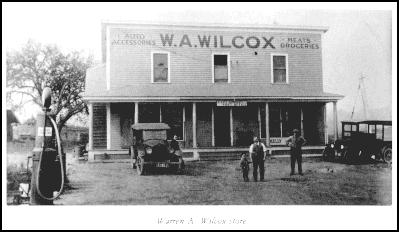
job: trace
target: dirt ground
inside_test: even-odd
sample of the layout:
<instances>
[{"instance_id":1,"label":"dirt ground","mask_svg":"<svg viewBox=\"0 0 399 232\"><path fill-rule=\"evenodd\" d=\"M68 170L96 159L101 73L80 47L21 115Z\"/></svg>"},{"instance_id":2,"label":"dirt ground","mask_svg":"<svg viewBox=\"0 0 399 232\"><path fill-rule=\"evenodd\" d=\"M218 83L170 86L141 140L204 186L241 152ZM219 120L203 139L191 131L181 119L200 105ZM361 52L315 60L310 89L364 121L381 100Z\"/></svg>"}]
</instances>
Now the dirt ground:
<instances>
[{"instance_id":1,"label":"dirt ground","mask_svg":"<svg viewBox=\"0 0 399 232\"><path fill-rule=\"evenodd\" d=\"M144 176L138 176L135 170L131 169L129 163L124 162L116 163L79 163L68 158L67 167L70 187L65 190L58 200L53 201L55 205L392 205L392 166L381 162L372 161L366 164L350 165L338 162L324 162L320 157L304 158L303 168L304 176L295 175L290 177L289 158L276 158L266 160L265 169L265 182L253 182L252 175L252 166L250 173L250 182L244 182L239 168L238 161L202 162L187 162L185 174L179 175L172 174L162 169L157 170Z\"/></svg>"}]
</instances>

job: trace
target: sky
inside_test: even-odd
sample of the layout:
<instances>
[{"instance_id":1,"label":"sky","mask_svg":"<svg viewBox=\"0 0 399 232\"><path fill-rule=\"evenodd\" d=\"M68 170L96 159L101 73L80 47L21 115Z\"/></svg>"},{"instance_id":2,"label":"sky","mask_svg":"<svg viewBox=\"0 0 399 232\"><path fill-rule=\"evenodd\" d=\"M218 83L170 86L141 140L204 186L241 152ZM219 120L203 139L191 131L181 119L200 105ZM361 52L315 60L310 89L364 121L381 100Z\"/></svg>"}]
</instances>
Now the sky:
<instances>
[{"instance_id":1,"label":"sky","mask_svg":"<svg viewBox=\"0 0 399 232\"><path fill-rule=\"evenodd\" d=\"M147 22L184 22L240 24L259 24L263 25L276 23L282 25L326 26L330 29L323 35L323 79L325 92L345 95L344 99L338 102L338 111L351 112L355 106L355 116L363 117L363 102L358 91L359 77L364 77L366 110L392 108L392 50L392 29L397 30L392 25L392 17L396 17L396 11L392 12L392 4L370 4L364 3L361 7L348 4L343 5L338 3L332 4L325 3L317 5L291 3L291 10L284 5L285 10L278 4L254 3L246 4L222 3L214 4L210 8L208 3L116 3L7 3L2 12L3 47L10 49L19 49L30 37L41 43L54 43L60 46L65 50L75 49L93 53L97 61L101 59L100 27L102 19L140 21ZM18 112L17 116L27 119L32 111ZM390 119L391 114L379 114L374 116L384 119ZM328 111L332 113L332 104L328 104ZM340 115L342 120L347 115Z\"/></svg>"},{"instance_id":2,"label":"sky","mask_svg":"<svg viewBox=\"0 0 399 232\"><path fill-rule=\"evenodd\" d=\"M92 52L97 60L101 59L100 39L101 27L101 20L107 19L114 20L127 20L145 22L185 22L208 23L245 24L259 24L264 25L276 23L280 25L296 25L329 27L322 40L323 46L323 79L325 92L345 95L344 99L338 102L338 111L351 112L356 102L356 115L362 114L362 101L357 92L360 76L365 77L364 81L366 94L367 109L377 109L376 116L386 119L388 114L378 109L393 109L392 116L396 122L396 112L397 82L397 72L396 67L391 64L396 63L397 37L396 25L397 17L397 3L267 3L249 2L247 3L2 3L2 33L3 67L5 67L5 49L19 49L30 37L41 43L54 43L66 50L74 49ZM28 110L16 114L26 120L33 111ZM332 103L328 107L328 116L332 117ZM3 68L3 86L5 86L5 72ZM3 91L3 110L5 103L5 91Z\"/></svg>"}]
</instances>

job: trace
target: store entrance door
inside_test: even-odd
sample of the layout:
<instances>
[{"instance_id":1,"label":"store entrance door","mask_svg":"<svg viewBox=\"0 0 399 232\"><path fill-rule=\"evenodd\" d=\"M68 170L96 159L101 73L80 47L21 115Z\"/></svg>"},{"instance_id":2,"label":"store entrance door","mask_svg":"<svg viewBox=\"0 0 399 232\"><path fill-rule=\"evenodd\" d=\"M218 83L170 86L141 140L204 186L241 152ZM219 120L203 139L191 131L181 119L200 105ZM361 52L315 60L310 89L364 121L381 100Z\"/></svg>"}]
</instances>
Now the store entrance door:
<instances>
[{"instance_id":1,"label":"store entrance door","mask_svg":"<svg viewBox=\"0 0 399 232\"><path fill-rule=\"evenodd\" d=\"M215 145L217 147L229 147L231 146L230 141L230 107L215 107L214 116L214 125Z\"/></svg>"}]
</instances>

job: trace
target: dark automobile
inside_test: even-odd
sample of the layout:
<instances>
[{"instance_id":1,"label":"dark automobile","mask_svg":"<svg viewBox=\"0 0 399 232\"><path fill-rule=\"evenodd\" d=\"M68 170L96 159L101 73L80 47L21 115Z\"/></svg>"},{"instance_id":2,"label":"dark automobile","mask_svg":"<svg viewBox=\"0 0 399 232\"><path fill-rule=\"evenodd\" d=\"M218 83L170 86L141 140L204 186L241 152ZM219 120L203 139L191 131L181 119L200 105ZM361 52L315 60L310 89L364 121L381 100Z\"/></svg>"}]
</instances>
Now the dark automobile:
<instances>
[{"instance_id":1,"label":"dark automobile","mask_svg":"<svg viewBox=\"0 0 399 232\"><path fill-rule=\"evenodd\" d=\"M323 160L333 160L337 155L350 162L354 162L371 158L380 159L388 163L392 163L392 121L382 120L360 120L358 121L342 121L342 134L341 139L337 140L333 143L327 144L323 152Z\"/></svg>"},{"instance_id":2,"label":"dark automobile","mask_svg":"<svg viewBox=\"0 0 399 232\"><path fill-rule=\"evenodd\" d=\"M129 151L131 158L131 164L133 169L137 169L137 173L140 175L147 173L154 168L166 168L181 174L184 168L184 163L181 150L174 150L166 139L167 139L167 130L171 129L166 123L137 123L132 125L133 139L133 144L130 148Z\"/></svg>"}]
</instances>

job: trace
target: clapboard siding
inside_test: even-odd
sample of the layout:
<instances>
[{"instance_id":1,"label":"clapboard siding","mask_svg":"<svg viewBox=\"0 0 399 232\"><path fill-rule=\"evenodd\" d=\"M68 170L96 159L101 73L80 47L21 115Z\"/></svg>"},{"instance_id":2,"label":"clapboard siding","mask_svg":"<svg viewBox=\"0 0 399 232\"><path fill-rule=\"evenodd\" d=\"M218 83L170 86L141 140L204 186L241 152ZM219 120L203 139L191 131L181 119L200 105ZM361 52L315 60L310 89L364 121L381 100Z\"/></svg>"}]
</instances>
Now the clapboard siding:
<instances>
[{"instance_id":1,"label":"clapboard siding","mask_svg":"<svg viewBox=\"0 0 399 232\"><path fill-rule=\"evenodd\" d=\"M106 149L107 147L107 138L106 117L106 105L104 104L93 104L93 148L96 149Z\"/></svg>"},{"instance_id":2,"label":"clapboard siding","mask_svg":"<svg viewBox=\"0 0 399 232\"><path fill-rule=\"evenodd\" d=\"M230 54L230 71L231 83L245 84L264 83L271 84L271 53L288 54L289 84L307 89L322 90L323 86L322 75L322 50L320 33L300 33L264 32L222 31L205 31L197 30L183 31L171 30L167 28L158 30L150 29L146 30L126 27L122 28L110 27L110 88L114 89L134 83L151 83L151 51L170 52L170 83L188 83L195 84L212 83L212 53L222 52ZM245 38L237 40L237 44L245 44L245 39L251 36L255 36L260 39L260 47L255 49L245 46L241 48L220 48L220 41L218 41L218 47L214 48L213 35L223 36L224 45L231 45L233 37L239 35ZM285 43L288 38L307 38L311 40L310 44L317 44L318 49L281 48L281 44ZM141 34L145 36L145 41L153 41L154 45L123 45L113 44L113 41L124 40L127 34ZM197 35L212 35L209 48L200 48ZM172 46L163 47L160 35L161 34L174 34ZM178 47L185 33L192 44L191 48L185 45ZM275 46L275 50L269 47L262 49L265 43L262 37L269 39L274 37L271 43ZM251 44L256 44L253 39Z\"/></svg>"}]
</instances>

